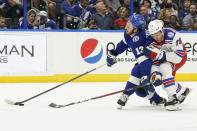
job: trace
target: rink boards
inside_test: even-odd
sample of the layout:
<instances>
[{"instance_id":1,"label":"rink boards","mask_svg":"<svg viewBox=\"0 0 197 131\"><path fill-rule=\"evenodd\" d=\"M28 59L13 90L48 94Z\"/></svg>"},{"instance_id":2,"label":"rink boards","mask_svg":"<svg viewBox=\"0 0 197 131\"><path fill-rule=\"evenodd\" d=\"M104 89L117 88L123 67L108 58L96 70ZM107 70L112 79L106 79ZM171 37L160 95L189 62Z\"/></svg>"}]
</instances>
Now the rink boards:
<instances>
[{"instance_id":1,"label":"rink boards","mask_svg":"<svg viewBox=\"0 0 197 131\"><path fill-rule=\"evenodd\" d=\"M115 48L118 42L122 39L123 35L123 31L103 32L85 31L81 32L69 31L66 32L62 31L52 31L48 32L42 31L37 32L37 31L32 32L30 31L12 31L6 32L4 31L0 33L0 42L1 40L0 49L0 81L3 82L63 82L71 79L75 77L99 66L106 62L106 58L108 50ZM79 82L114 82L127 81L131 70L136 61L130 50L128 50L123 53L117 58L118 62L117 64L110 68L106 66L96 70L74 81ZM186 49L188 54L188 58L186 64L178 71L176 76L176 80L181 81L197 81L197 38L197 34L190 32L181 32L182 40L185 44ZM136 41L140 38L136 37L135 39Z\"/></svg>"}]
</instances>

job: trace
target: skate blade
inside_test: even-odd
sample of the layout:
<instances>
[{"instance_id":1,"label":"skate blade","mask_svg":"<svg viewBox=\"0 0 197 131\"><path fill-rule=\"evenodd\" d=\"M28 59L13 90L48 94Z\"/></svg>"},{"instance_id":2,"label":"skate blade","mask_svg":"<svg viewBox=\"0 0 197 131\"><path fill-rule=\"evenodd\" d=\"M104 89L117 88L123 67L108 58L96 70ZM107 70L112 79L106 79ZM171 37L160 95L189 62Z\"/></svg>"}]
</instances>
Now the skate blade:
<instances>
[{"instance_id":1,"label":"skate blade","mask_svg":"<svg viewBox=\"0 0 197 131\"><path fill-rule=\"evenodd\" d=\"M16 102L6 99L5 98L4 102L11 105L15 105L16 103Z\"/></svg>"},{"instance_id":2,"label":"skate blade","mask_svg":"<svg viewBox=\"0 0 197 131\"><path fill-rule=\"evenodd\" d=\"M180 104L183 103L190 93L191 93L192 89L190 88L188 88L189 90L185 96L184 96L181 94L178 98L178 99L180 102Z\"/></svg>"},{"instance_id":3,"label":"skate blade","mask_svg":"<svg viewBox=\"0 0 197 131\"><path fill-rule=\"evenodd\" d=\"M179 105L173 105L171 106L166 106L166 110L171 111L178 111L182 110Z\"/></svg>"},{"instance_id":4,"label":"skate blade","mask_svg":"<svg viewBox=\"0 0 197 131\"><path fill-rule=\"evenodd\" d=\"M118 110L122 110L123 106L119 105L117 107Z\"/></svg>"}]
</instances>

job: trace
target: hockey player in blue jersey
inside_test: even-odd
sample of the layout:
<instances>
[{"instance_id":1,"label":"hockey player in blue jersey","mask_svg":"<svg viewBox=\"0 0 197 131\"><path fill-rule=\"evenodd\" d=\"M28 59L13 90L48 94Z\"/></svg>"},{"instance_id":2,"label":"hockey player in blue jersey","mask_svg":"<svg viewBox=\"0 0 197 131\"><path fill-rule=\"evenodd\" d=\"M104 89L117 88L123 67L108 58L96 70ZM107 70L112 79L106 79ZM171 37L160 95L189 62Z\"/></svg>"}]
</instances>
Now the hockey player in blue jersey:
<instances>
[{"instance_id":1,"label":"hockey player in blue jersey","mask_svg":"<svg viewBox=\"0 0 197 131\"><path fill-rule=\"evenodd\" d=\"M161 79L155 79L156 78L161 76L159 72L159 71L152 72L156 77L153 79L149 77L153 76L151 74L152 64L152 60L147 57L143 54L143 50L145 46L147 36L147 32L144 28L146 24L143 16L141 15L136 14L132 16L131 16L125 27L124 38L124 39L119 42L115 50L110 50L107 59L107 63L109 67L116 63L116 62L115 58L120 54L124 52L127 48L131 49L137 61L131 72L131 76L127 82L125 89L127 89L135 87L141 84L145 84L150 82L150 80L152 80L152 84L150 86L146 86L142 88L134 89L129 91L123 92L123 93L117 103L118 103L119 107L117 108L121 109L126 103L129 98L129 96L133 94L135 92L138 96L146 98L152 103L159 104L164 104L166 100L158 95L155 91L154 87L152 86L158 86L162 83Z\"/></svg>"}]
</instances>

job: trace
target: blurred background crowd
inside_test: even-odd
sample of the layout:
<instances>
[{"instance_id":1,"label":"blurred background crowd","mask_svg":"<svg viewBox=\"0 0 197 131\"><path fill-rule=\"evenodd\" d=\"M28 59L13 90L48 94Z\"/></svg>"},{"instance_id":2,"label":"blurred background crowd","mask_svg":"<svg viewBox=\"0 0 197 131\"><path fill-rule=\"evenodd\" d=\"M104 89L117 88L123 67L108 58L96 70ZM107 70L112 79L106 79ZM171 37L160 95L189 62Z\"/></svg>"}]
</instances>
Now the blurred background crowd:
<instances>
[{"instance_id":1,"label":"blurred background crowd","mask_svg":"<svg viewBox=\"0 0 197 131\"><path fill-rule=\"evenodd\" d=\"M90 29L99 30L122 30L125 26L131 12L136 13L142 14L145 18L147 25L151 20L158 19L165 21L163 26L173 28L177 30L189 31L193 31L197 30L197 9L196 4L197 0L132 0L133 7L133 11L131 11L131 0L27 0L27 21L26 21L28 29L82 29L86 30ZM0 29L23 29L24 27L23 10L24 12L23 6L24 8L23 0L0 0Z\"/></svg>"}]
</instances>

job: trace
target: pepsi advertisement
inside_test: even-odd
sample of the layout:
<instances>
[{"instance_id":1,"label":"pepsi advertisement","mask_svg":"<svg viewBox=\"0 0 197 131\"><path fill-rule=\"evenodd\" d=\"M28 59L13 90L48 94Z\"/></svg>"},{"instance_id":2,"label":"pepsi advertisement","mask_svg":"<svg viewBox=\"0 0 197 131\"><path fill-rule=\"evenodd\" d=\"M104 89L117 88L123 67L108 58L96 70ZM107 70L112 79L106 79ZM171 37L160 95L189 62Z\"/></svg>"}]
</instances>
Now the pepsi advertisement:
<instances>
[{"instance_id":1,"label":"pepsi advertisement","mask_svg":"<svg viewBox=\"0 0 197 131\"><path fill-rule=\"evenodd\" d=\"M95 67L106 62L106 58L108 54L108 50L115 49L118 42L122 40L123 36L123 32L111 32L113 33L105 32L100 33L98 32L86 32L84 33L78 33L77 37L79 45L80 45L78 50L79 54L79 56L78 54L80 60L79 65L80 70L86 70L84 69ZM132 68L136 62L136 60L133 55L130 49L127 49L127 50L117 57L117 61L119 62L112 67L111 68L107 67L106 68L99 71L93 72L96 74L129 74ZM185 44L188 55L188 60L184 66L177 72L180 73L195 73L191 69L191 64L192 62L192 66L197 66L197 58L196 54L197 49L197 45L195 40L196 34L190 34L184 33L186 34L180 34L183 36L182 39Z\"/></svg>"}]
</instances>

